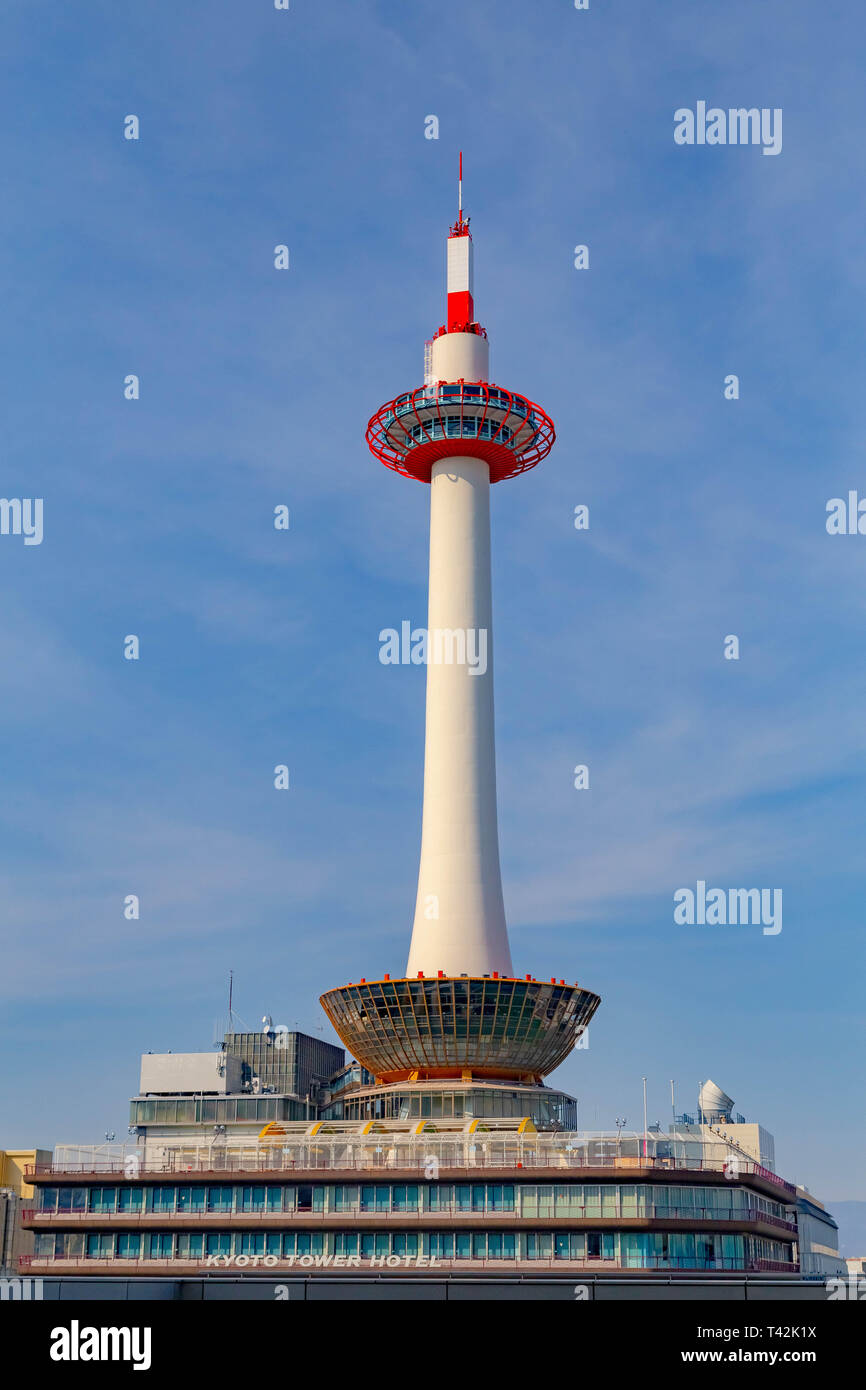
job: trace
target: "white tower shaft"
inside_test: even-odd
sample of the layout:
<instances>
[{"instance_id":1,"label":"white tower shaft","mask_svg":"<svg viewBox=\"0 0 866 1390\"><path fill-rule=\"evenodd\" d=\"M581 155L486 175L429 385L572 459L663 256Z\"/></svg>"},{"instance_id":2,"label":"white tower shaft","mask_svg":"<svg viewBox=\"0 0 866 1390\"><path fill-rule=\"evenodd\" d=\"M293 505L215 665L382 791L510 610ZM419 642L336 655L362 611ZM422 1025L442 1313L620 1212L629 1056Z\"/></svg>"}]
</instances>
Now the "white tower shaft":
<instances>
[{"instance_id":1,"label":"white tower shaft","mask_svg":"<svg viewBox=\"0 0 866 1390\"><path fill-rule=\"evenodd\" d=\"M407 975L490 975L513 976L503 903L499 855L495 774L489 466L483 459L457 456L436 463L432 468L425 763L422 841L417 901Z\"/></svg>"}]
</instances>

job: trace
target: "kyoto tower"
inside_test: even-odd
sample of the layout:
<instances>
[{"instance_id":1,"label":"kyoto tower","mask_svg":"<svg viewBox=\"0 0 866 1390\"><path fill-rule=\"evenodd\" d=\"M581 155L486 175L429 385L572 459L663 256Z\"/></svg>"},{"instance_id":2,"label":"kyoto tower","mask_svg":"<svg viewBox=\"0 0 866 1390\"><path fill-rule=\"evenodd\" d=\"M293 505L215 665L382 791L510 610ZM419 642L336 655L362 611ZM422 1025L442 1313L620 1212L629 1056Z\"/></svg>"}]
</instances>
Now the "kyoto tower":
<instances>
[{"instance_id":1,"label":"kyoto tower","mask_svg":"<svg viewBox=\"0 0 866 1390\"><path fill-rule=\"evenodd\" d=\"M526 472L547 456L556 438L552 420L537 404L490 381L488 337L475 316L472 233L463 212L461 153L457 218L446 241L447 319L426 346L424 384L389 401L370 420L365 437L371 451L386 467L431 487L426 722L421 855L414 922L406 977L353 984L329 991L320 1000L344 1043L381 1083L454 1077L513 1079L534 1086L569 1054L600 1001L597 995L565 981L515 977L505 920L498 843L494 729L490 512L490 485Z\"/></svg>"}]
</instances>

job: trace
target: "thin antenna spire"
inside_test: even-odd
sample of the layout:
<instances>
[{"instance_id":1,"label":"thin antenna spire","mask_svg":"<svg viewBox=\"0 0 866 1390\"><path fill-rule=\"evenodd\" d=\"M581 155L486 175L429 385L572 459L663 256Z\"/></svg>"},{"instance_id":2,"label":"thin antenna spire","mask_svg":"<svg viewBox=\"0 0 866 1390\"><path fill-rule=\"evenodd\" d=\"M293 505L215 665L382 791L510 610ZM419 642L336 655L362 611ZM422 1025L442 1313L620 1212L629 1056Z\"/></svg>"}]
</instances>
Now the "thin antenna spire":
<instances>
[{"instance_id":1,"label":"thin antenna spire","mask_svg":"<svg viewBox=\"0 0 866 1390\"><path fill-rule=\"evenodd\" d=\"M229 1002L228 1006L229 1010L229 1029L231 1032L232 1014L233 983L233 970L230 970L229 997Z\"/></svg>"},{"instance_id":2,"label":"thin antenna spire","mask_svg":"<svg viewBox=\"0 0 866 1390\"><path fill-rule=\"evenodd\" d=\"M463 178L463 152L459 151L458 180L458 214L456 222L450 229L450 236L457 237L468 235L469 219L463 216L462 184Z\"/></svg>"}]
</instances>

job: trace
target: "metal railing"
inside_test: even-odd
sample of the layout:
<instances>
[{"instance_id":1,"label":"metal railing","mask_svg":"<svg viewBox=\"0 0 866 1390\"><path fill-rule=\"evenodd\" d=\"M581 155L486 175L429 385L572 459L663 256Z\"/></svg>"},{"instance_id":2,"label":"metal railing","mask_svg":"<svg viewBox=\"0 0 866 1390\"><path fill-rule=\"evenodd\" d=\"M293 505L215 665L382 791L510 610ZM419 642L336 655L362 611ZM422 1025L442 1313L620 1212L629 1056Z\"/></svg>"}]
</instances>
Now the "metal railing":
<instances>
[{"instance_id":1,"label":"metal railing","mask_svg":"<svg viewBox=\"0 0 866 1390\"><path fill-rule=\"evenodd\" d=\"M447 1221L499 1223L587 1221L591 1222L616 1221L620 1224L648 1220L683 1223L710 1222L745 1224L763 1222L793 1235L797 1233L796 1224L753 1207L737 1209L650 1207L640 1211L604 1211L594 1208L556 1210L551 1205L534 1205L532 1210L513 1208L472 1208L451 1206L434 1209L414 1208L365 1208L357 1204L329 1210L297 1208L246 1210L239 1207L227 1210L179 1208L160 1210L133 1209L101 1211L22 1209L22 1222L56 1219L56 1224L86 1226L95 1221L109 1221L112 1226L158 1227L160 1223L201 1221L211 1226L241 1218L245 1223L276 1224L290 1220L313 1225L342 1220L361 1221L366 1225L397 1219L421 1225L434 1225Z\"/></svg>"},{"instance_id":2,"label":"metal railing","mask_svg":"<svg viewBox=\"0 0 866 1390\"><path fill-rule=\"evenodd\" d=\"M136 1171L130 1172L127 1159L120 1158L76 1163L39 1163L26 1166L27 1176L81 1177L85 1175L141 1178L153 1174L290 1173L299 1171L352 1173L423 1172L426 1177L431 1162L435 1163L438 1177L445 1178L449 1172L486 1171L543 1174L554 1183L558 1172L573 1178L580 1173L616 1172L624 1182L630 1174L658 1173L715 1174L732 1181L755 1175L793 1199L797 1193L793 1186L757 1163L741 1159L733 1175L726 1159L699 1159L675 1156L632 1156L543 1147L536 1142L479 1144L426 1133L412 1144L390 1144L387 1136L373 1136L384 1141L377 1144L330 1142L283 1143L236 1149L219 1145L171 1149L158 1158L151 1153L138 1157Z\"/></svg>"}]
</instances>

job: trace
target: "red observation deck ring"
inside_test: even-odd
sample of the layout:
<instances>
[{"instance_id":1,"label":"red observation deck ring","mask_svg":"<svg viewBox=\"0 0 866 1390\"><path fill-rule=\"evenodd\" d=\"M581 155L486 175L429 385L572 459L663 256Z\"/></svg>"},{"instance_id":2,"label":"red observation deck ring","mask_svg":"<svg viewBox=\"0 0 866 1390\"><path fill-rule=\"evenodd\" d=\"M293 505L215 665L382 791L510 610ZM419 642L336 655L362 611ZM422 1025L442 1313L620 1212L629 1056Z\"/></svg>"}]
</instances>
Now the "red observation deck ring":
<instances>
[{"instance_id":1,"label":"red observation deck ring","mask_svg":"<svg viewBox=\"0 0 866 1390\"><path fill-rule=\"evenodd\" d=\"M555 426L544 410L526 398L487 382L459 383L442 382L417 388L383 405L369 421L365 437L371 452L386 466L404 475L429 484L433 463L452 456L483 457L489 463L491 483L501 481L533 468L549 453L555 440Z\"/></svg>"}]
</instances>

